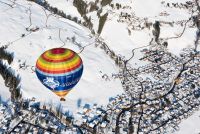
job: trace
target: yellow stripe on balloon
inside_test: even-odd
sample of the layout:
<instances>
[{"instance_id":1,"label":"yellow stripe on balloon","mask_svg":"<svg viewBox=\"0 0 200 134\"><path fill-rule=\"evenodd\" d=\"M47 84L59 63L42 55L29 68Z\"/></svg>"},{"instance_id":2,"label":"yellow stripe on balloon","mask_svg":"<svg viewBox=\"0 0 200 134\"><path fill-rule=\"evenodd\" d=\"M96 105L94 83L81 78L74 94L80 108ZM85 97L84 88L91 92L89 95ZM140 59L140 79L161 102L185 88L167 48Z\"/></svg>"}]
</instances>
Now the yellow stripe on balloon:
<instances>
[{"instance_id":1,"label":"yellow stripe on balloon","mask_svg":"<svg viewBox=\"0 0 200 134\"><path fill-rule=\"evenodd\" d=\"M80 61L80 58L76 55L75 57L70 60L65 62L53 63L53 64L50 62L45 61L45 60L40 57L37 64L43 68L48 68L49 70L54 69L63 69L68 68L72 66L76 66Z\"/></svg>"},{"instance_id":2,"label":"yellow stripe on balloon","mask_svg":"<svg viewBox=\"0 0 200 134\"><path fill-rule=\"evenodd\" d=\"M64 97L68 94L70 90L67 90L63 91L53 91L57 96Z\"/></svg>"},{"instance_id":3,"label":"yellow stripe on balloon","mask_svg":"<svg viewBox=\"0 0 200 134\"><path fill-rule=\"evenodd\" d=\"M41 57L37 60L45 64L55 64L56 66L59 65L67 64L75 60L79 59L81 58L77 55L73 55L75 56L70 59L65 61L57 62L50 62ZM58 60L59 60L59 59L58 58Z\"/></svg>"}]
</instances>

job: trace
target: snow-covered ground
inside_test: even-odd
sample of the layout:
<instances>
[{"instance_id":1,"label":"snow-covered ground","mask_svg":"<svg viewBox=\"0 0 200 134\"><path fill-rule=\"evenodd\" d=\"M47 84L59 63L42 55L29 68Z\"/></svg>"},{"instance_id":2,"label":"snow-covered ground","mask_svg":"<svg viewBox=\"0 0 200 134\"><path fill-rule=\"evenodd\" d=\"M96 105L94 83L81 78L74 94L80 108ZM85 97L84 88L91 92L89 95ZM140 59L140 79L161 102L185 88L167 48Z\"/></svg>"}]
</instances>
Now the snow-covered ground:
<instances>
[{"instance_id":1,"label":"snow-covered ground","mask_svg":"<svg viewBox=\"0 0 200 134\"><path fill-rule=\"evenodd\" d=\"M200 126L199 128L200 124L199 126L200 118L200 111L195 112L192 116L191 116L187 119L183 120L181 124L180 125L180 130L174 133L175 134L199 134L200 132Z\"/></svg>"},{"instance_id":2,"label":"snow-covered ground","mask_svg":"<svg viewBox=\"0 0 200 134\"><path fill-rule=\"evenodd\" d=\"M76 8L76 7L73 6L73 0L55 0L57 1L53 0L47 0L50 5L54 7L56 7L63 11L64 12L68 15L71 15L72 17L76 17L75 16L79 18L80 20L82 18L80 14L78 12Z\"/></svg>"},{"instance_id":3,"label":"snow-covered ground","mask_svg":"<svg viewBox=\"0 0 200 134\"><path fill-rule=\"evenodd\" d=\"M51 48L63 46L63 41L66 43L64 47L69 48L80 54L83 61L84 71L80 81L66 97L66 101L61 103L65 110L71 111L75 114L78 108L77 103L80 99L83 106L85 103L92 104L97 103L100 105L106 105L109 98L122 93L123 90L119 79L113 79L110 75L118 73L118 69L114 63L103 50L94 46L95 39L90 32L90 30L72 21L60 18L57 16L50 15L46 24L46 16L43 8L37 4L23 0L16 0L16 5L12 8L4 3L0 3L0 14L1 18L0 25L0 46L9 44L8 50L15 53L14 61L10 66L18 72L21 76L22 82L22 94L24 98L30 98L35 97L37 101L59 103L60 103L59 98L49 90L42 85L34 72L35 63L38 57L45 51ZM151 31L146 28L141 30L131 30L131 35L129 35L128 30L129 26L128 23L121 23L117 21L121 10L128 13L134 13L136 17L140 17L141 19L148 18L148 21L153 22L157 20L170 22L175 21L187 20L190 16L187 10L164 7L160 0L113 0L113 3L119 3L130 6L130 10L126 9L114 10L107 6L103 8L104 12L110 10L111 14L108 15L108 19L105 24L102 32L100 36L115 53L123 56L127 59L132 56L132 49L135 48L148 45L151 40ZM196 29L194 28L187 28L181 38L179 38L168 40L168 47L169 51L177 55L178 55L182 48L191 47L194 42ZM180 124L180 130L176 134L196 134L200 132L198 122L200 121L199 112L197 112ZM73 0L47 0L49 4L62 10L68 15L75 16L82 19L76 8L72 5ZM161 38L172 37L176 36L182 32L183 28L179 24L172 27L166 24L161 24ZM4 100L9 98L9 93L8 88L4 86L4 80L0 76L0 93ZM134 65L142 65L143 63L137 59L141 57L141 53L136 51L135 56L130 62ZM94 23L95 30L97 30L97 23L96 11L90 14ZM31 29L39 28L37 31L31 32L25 29L29 27ZM108 74L110 80L106 80L101 77L105 74ZM160 12L167 12L169 16L160 16ZM80 46L74 44L80 44L82 47L87 46L82 52ZM28 66L21 68L19 66L24 63ZM4 2L12 4L9 0L1 0ZM184 2L187 0L176 0L174 2ZM75 43L71 42L71 38L75 38ZM48 15L49 11L45 11Z\"/></svg>"},{"instance_id":4,"label":"snow-covered ground","mask_svg":"<svg viewBox=\"0 0 200 134\"><path fill-rule=\"evenodd\" d=\"M42 7L34 3L28 2L24 0L19 0L21 1L16 1L17 5L13 8L8 7L4 4L0 3L0 10L1 19L0 26L1 24L0 30L1 38L0 36L1 45L5 45L9 43L8 51L15 53L14 61L11 66L21 75L22 83L22 93L23 97L28 98L35 97L37 101L60 103L59 97L54 94L49 90L43 86L37 78L36 74L33 72L37 58L45 51L51 48L63 46L62 39L67 44L63 47L69 48L73 50L78 53L82 50L77 46L75 45L69 40L73 37L75 37L75 41L81 45L82 47L91 44L91 45L86 47L80 54L83 61L84 71L81 79L79 83L74 88L66 97L66 101L62 103L64 109L69 110L75 112L77 108L77 101L81 100L83 106L86 103L91 104L95 103L107 105L109 97L115 96L123 92L121 84L119 80L110 78L110 81L107 81L101 78L106 73L109 77L113 73L117 74L118 70L114 63L101 49L94 47L94 37L91 36L90 31L86 28L79 25L71 21L64 19L59 19L54 16L49 17L47 25L48 27L45 26L46 17ZM39 30L31 33L25 30L29 25L29 16L31 10L31 18L32 24L30 28L34 28L38 27ZM25 63L27 67L20 68L19 65ZM60 35L61 41L59 38L59 29L60 31ZM1 79L0 83L3 83L3 79ZM6 93L3 89L1 93ZM22 37L22 34L25 34L25 37ZM9 91L5 94L8 95Z\"/></svg>"},{"instance_id":5,"label":"snow-covered ground","mask_svg":"<svg viewBox=\"0 0 200 134\"><path fill-rule=\"evenodd\" d=\"M130 6L131 10L123 9L114 9L117 10L114 14L109 17L113 19L111 19L106 22L105 27L102 33L102 37L109 42L111 42L110 45L113 49L121 52L121 54L128 55L130 54L131 48L136 48L136 47L148 45L152 36L151 31L147 30L148 29L138 30L133 30L131 36L128 35L128 25L123 24L116 21L116 19L119 16L115 14L119 14L122 12L130 14L134 14L135 16L140 18L142 19L146 19L150 22L154 22L159 20L161 23L161 28L160 38L168 38L173 37L178 35L182 32L183 28L179 25L176 25L172 27L166 24L164 24L161 22L176 22L189 19L191 16L187 10L175 8L167 8L164 6L168 2L173 2L171 1L166 1L162 4L160 0L127 0L123 1L119 0L115 0L111 3L119 3L123 5ZM182 37L177 39L177 38L169 40L168 43L168 47L169 51L177 55L178 55L181 50L182 49L186 47L191 47L191 44L193 44L195 39L195 35L196 29L194 28L187 28ZM175 0L174 3L179 2L183 3L187 1L185 0ZM159 15L164 12L165 12L169 15L167 16ZM138 21L134 22L132 23L138 23Z\"/></svg>"}]
</instances>

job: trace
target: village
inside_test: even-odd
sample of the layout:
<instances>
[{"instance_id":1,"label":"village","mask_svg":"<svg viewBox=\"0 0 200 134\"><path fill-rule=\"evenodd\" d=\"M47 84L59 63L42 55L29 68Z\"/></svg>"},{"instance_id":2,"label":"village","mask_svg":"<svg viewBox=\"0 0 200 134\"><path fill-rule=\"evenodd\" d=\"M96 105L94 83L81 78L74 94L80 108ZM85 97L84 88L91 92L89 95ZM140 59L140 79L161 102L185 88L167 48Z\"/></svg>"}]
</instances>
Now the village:
<instances>
[{"instance_id":1,"label":"village","mask_svg":"<svg viewBox=\"0 0 200 134\"><path fill-rule=\"evenodd\" d=\"M118 75L122 81L123 86L126 93L110 99L110 102L104 110L98 108L86 109L82 111L82 119L85 125L89 127L91 132L93 130L103 133L107 132L122 133L132 133L136 132L141 133L166 133L170 131L172 132L178 130L178 125L182 119L189 117L196 109L197 111L200 104L199 73L200 52L193 53L193 49L184 49L180 58L176 56L164 51L145 50L144 57L140 60L146 60L150 63L145 66L138 69L132 69L124 70Z\"/></svg>"},{"instance_id":2,"label":"village","mask_svg":"<svg viewBox=\"0 0 200 134\"><path fill-rule=\"evenodd\" d=\"M97 37L95 41L95 47L102 50L107 54L108 58L111 58L119 69L119 72L110 76L103 74L102 79L106 81L113 79L120 79L124 92L116 96L111 96L107 105L103 106L96 104L91 105L87 104L80 106L77 113L78 119L75 119L73 115L63 110L61 105L45 104L41 102L37 102L35 98L27 99L22 98L20 91L20 74L14 74L12 68L8 66L14 58L12 53L7 52L6 47L2 47L0 59L8 61L8 65L0 61L0 75L5 79L5 84L9 89L11 95L11 99L7 101L0 99L0 133L53 133L57 134L67 132L71 133L90 134L158 134L171 133L179 130L179 125L182 120L187 118L199 109L200 101L200 52L197 48L199 43L200 34L199 33L200 29L199 16L193 16L188 20L183 20L181 23L173 22L183 26L189 21L189 26L198 28L195 42L192 47L184 48L178 56L168 51L168 38L163 39L159 37L160 33L160 24L163 23L171 24L171 22L162 22L156 21L152 24L145 18L141 20L134 18L134 14L120 13L118 21L121 22L127 21L128 24L132 18L143 25L136 23L128 28L139 30L146 28L152 27L152 40L148 43L139 48L133 48L132 52L133 54L130 59L125 59L124 56L115 53L101 37ZM182 8L191 10L195 5L195 3L163 3L163 6L170 8ZM134 66L129 62L135 57L136 50L142 57L138 58L144 65ZM112 6L113 9L128 8L117 4ZM160 15L167 15L166 12ZM178 38L178 36L171 38Z\"/></svg>"}]
</instances>

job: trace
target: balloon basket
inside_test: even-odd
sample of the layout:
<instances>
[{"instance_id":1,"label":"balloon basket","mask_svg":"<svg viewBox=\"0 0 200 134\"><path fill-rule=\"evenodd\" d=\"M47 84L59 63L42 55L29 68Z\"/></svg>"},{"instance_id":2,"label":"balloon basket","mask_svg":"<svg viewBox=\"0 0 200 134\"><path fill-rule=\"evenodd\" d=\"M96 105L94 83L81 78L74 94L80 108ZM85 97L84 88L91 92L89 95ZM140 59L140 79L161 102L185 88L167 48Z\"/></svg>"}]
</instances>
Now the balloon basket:
<instances>
[{"instance_id":1,"label":"balloon basket","mask_svg":"<svg viewBox=\"0 0 200 134\"><path fill-rule=\"evenodd\" d=\"M65 101L65 99L64 98L60 98L60 101Z\"/></svg>"}]
</instances>

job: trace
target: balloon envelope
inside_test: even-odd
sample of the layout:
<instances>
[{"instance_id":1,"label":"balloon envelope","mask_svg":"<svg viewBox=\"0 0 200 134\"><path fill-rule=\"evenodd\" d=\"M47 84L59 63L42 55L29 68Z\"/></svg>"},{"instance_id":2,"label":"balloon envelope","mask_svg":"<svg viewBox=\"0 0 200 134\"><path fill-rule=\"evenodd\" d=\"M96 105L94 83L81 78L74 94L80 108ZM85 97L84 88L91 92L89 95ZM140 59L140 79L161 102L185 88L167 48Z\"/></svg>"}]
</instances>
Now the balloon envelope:
<instances>
[{"instance_id":1,"label":"balloon envelope","mask_svg":"<svg viewBox=\"0 0 200 134\"><path fill-rule=\"evenodd\" d=\"M73 51L69 49L61 48L54 48L44 52L38 59L36 63L36 74L41 83L56 94L62 98L67 95L70 90L77 84L81 77L83 70L83 66L82 61L79 55Z\"/></svg>"}]
</instances>

